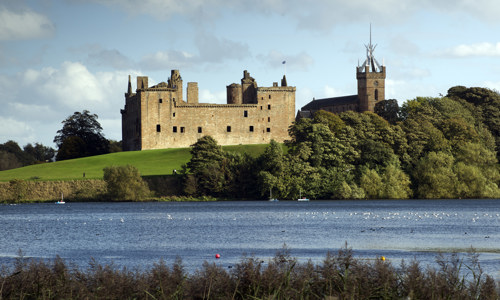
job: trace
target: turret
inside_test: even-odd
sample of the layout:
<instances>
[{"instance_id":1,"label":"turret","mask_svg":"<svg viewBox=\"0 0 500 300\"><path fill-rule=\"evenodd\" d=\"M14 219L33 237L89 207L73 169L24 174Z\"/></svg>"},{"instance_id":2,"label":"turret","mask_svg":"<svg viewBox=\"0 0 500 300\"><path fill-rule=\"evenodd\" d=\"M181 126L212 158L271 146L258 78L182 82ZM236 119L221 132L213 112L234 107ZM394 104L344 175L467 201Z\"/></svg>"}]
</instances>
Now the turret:
<instances>
[{"instance_id":1,"label":"turret","mask_svg":"<svg viewBox=\"0 0 500 300\"><path fill-rule=\"evenodd\" d=\"M373 45L371 42L371 25L370 28L370 43L366 45L367 57L362 66L356 66L356 76L358 83L359 112L368 111L374 111L375 104L380 101L385 99L385 88L386 68L384 65L380 65L373 55L375 49L377 45Z\"/></svg>"}]
</instances>

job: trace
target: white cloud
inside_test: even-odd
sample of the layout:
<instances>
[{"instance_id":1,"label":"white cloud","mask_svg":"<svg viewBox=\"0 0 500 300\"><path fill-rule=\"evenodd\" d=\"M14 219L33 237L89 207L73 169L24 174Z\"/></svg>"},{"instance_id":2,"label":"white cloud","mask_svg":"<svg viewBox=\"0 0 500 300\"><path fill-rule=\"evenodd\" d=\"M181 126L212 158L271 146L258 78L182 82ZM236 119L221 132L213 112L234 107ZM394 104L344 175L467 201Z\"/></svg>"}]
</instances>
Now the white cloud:
<instances>
[{"instance_id":1,"label":"white cloud","mask_svg":"<svg viewBox=\"0 0 500 300\"><path fill-rule=\"evenodd\" d=\"M199 93L199 102L202 103L211 103L226 104L227 102L227 92L225 91L220 91L214 92L214 93L208 90L204 89L201 89Z\"/></svg>"},{"instance_id":2,"label":"white cloud","mask_svg":"<svg viewBox=\"0 0 500 300\"><path fill-rule=\"evenodd\" d=\"M175 69L181 69L189 66L193 64L198 58L193 55L187 52L171 50L165 51L159 51L155 53L144 56L139 63L139 66L144 69L151 70L166 70L174 68Z\"/></svg>"},{"instance_id":3,"label":"white cloud","mask_svg":"<svg viewBox=\"0 0 500 300\"><path fill-rule=\"evenodd\" d=\"M0 143L3 143L9 140L13 140L19 143L21 142L16 138L18 137L33 138L34 129L30 125L25 122L14 119L16 118L0 116L0 124L3 124L0 127Z\"/></svg>"},{"instance_id":4,"label":"white cloud","mask_svg":"<svg viewBox=\"0 0 500 300\"><path fill-rule=\"evenodd\" d=\"M135 76L140 74L134 70L111 72L101 72L93 73L83 64L75 62L65 62L58 68L29 69L9 80L0 75L0 86L7 96L0 98L0 104L3 108L0 113L0 141L12 139L19 143L38 142L51 146L57 130L61 128L61 122L76 111L88 110L98 115L106 138L121 139L121 119L120 110L124 105L124 94L127 88L128 74Z\"/></svg>"},{"instance_id":5,"label":"white cloud","mask_svg":"<svg viewBox=\"0 0 500 300\"><path fill-rule=\"evenodd\" d=\"M20 12L11 11L4 7L0 7L0 40L18 40L29 39L44 38L52 35L55 30L54 24L45 16L29 10L20 11Z\"/></svg>"},{"instance_id":6,"label":"white cloud","mask_svg":"<svg viewBox=\"0 0 500 300\"><path fill-rule=\"evenodd\" d=\"M485 42L481 43L473 44L466 45L466 44L459 45L453 48L443 51L443 55L458 57L482 56L493 57L500 56L500 42L497 42L496 44Z\"/></svg>"}]
</instances>

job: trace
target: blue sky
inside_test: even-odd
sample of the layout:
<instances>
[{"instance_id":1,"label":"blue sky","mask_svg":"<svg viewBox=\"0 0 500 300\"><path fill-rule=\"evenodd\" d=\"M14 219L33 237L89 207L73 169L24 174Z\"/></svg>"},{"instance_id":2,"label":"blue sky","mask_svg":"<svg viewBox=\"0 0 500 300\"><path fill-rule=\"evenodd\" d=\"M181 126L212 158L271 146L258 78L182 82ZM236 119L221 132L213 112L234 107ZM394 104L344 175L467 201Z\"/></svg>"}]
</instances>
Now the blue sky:
<instances>
[{"instance_id":1,"label":"blue sky","mask_svg":"<svg viewBox=\"0 0 500 300\"><path fill-rule=\"evenodd\" d=\"M12 139L22 146L37 142L54 148L53 139L63 120L77 111L87 110L98 115L105 137L121 141L121 116L129 73L134 79L139 75L149 76L150 85L167 80L171 69L179 69L184 82L199 82L200 102L225 103L226 86L241 79L243 70L248 70L260 86L270 86L281 79L285 70L282 61L286 60L286 73L288 84L296 87L296 110L315 98L356 94L355 65L365 60L365 46L369 41L369 28L371 22L373 43L377 45L375 57L387 66L386 98L397 99L401 104L418 96L439 96L455 85L478 86L500 90L500 3L492 0L377 0L318 0L314 1L292 0L259 0L253 1L217 0L0 0L0 144Z\"/></svg>"}]
</instances>

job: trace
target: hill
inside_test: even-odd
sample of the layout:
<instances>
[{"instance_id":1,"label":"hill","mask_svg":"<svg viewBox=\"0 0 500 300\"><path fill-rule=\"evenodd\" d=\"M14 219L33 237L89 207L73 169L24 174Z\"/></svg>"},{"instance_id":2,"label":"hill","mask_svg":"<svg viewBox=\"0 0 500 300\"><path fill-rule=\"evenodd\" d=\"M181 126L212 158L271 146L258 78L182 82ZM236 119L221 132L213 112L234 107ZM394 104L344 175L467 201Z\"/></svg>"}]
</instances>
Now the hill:
<instances>
[{"instance_id":1,"label":"hill","mask_svg":"<svg viewBox=\"0 0 500 300\"><path fill-rule=\"evenodd\" d=\"M108 154L62 161L51 163L33 165L20 168L3 171L0 172L0 181L8 181L12 179L35 180L61 180L84 179L101 179L103 175L103 168L107 166L130 165L137 167L143 176L148 176L172 174L174 169L180 170L182 165L190 160L190 148L175 148L168 149L122 152ZM247 153L253 156L258 156L263 152L268 144L262 144L258 145L246 145L226 146L222 147L227 151L231 151L243 153Z\"/></svg>"}]
</instances>

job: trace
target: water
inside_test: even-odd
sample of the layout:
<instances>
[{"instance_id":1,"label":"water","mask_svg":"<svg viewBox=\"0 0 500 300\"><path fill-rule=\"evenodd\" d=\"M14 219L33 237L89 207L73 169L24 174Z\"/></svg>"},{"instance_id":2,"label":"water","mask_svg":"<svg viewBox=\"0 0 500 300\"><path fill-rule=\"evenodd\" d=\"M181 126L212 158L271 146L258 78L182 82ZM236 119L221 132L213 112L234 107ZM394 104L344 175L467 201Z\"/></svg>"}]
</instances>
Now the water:
<instances>
[{"instance_id":1,"label":"water","mask_svg":"<svg viewBox=\"0 0 500 300\"><path fill-rule=\"evenodd\" d=\"M500 200L417 200L399 201L386 200L382 201L327 201L295 202L290 201L272 202L259 201L245 202L131 203L85 203L0 205L0 264L11 264L21 249L25 257L51 259L58 256L85 269L93 257L98 263L147 269L163 258L169 265L178 257L182 258L184 266L191 272L200 267L205 260L228 267L240 261L243 255L252 255L267 261L286 244L292 255L302 261L310 260L320 264L328 251L335 252L346 243L353 249L356 256L363 259L373 259L383 256L398 266L402 258L409 262L414 258L426 264L433 264L438 251L466 253L472 245L480 255L480 260L484 271L500 280ZM216 252L222 256L219 260L214 259Z\"/></svg>"}]
</instances>

